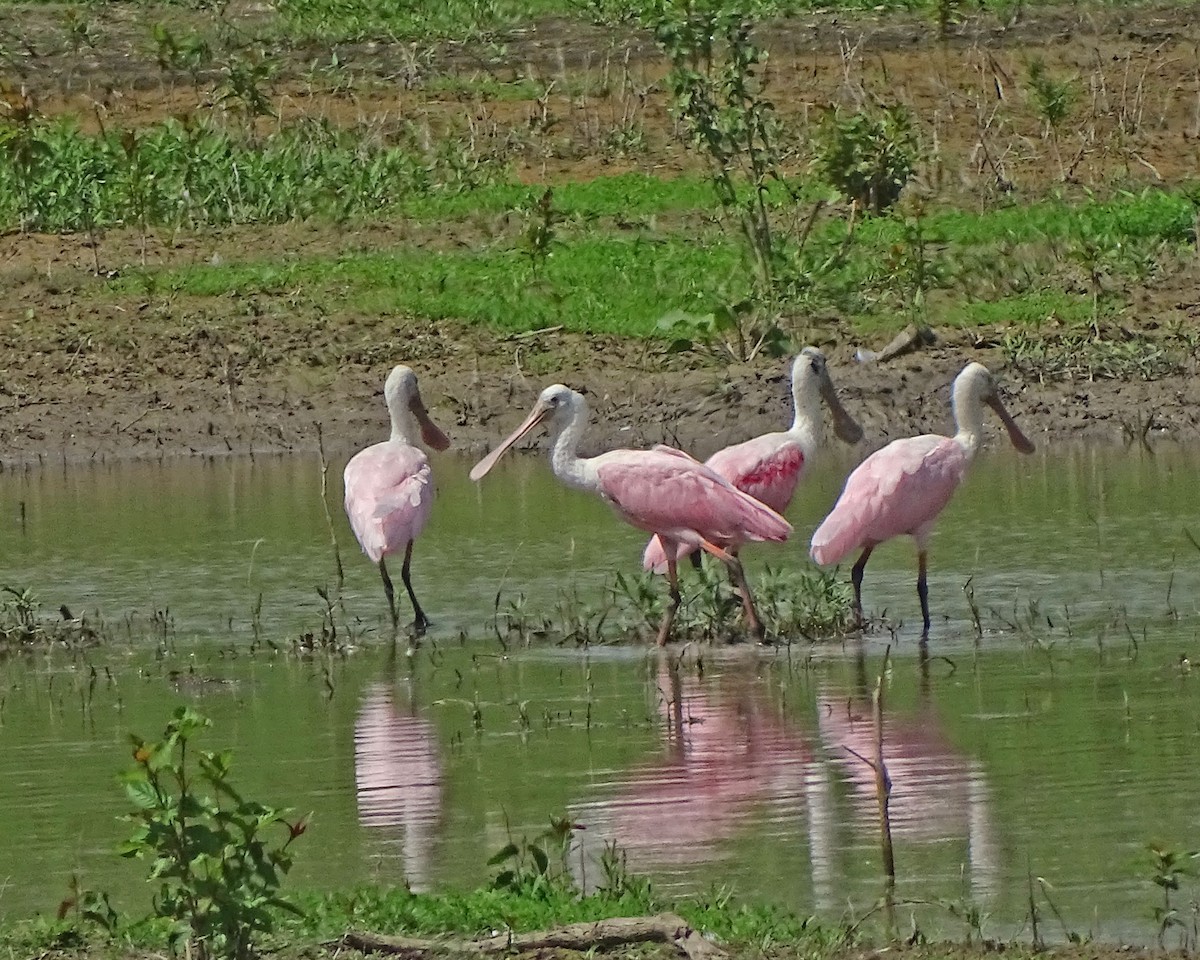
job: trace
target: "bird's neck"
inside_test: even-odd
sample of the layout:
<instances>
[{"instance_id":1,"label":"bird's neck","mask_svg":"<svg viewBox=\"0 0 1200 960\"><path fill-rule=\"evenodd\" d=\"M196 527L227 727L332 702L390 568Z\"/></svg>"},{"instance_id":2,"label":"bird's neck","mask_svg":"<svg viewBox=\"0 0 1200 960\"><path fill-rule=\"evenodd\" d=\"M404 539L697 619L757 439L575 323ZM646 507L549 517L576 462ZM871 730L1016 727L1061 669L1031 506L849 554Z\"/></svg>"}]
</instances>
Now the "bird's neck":
<instances>
[{"instance_id":1,"label":"bird's neck","mask_svg":"<svg viewBox=\"0 0 1200 960\"><path fill-rule=\"evenodd\" d=\"M794 405L794 420L789 432L795 436L805 451L815 451L820 442L821 402L820 394L810 391L795 391L793 395Z\"/></svg>"},{"instance_id":2,"label":"bird's neck","mask_svg":"<svg viewBox=\"0 0 1200 960\"><path fill-rule=\"evenodd\" d=\"M405 410L402 414L397 416L395 412L391 414L391 435L390 439L392 443L406 443L412 447L415 433L412 415Z\"/></svg>"},{"instance_id":3,"label":"bird's neck","mask_svg":"<svg viewBox=\"0 0 1200 960\"><path fill-rule=\"evenodd\" d=\"M957 430L954 440L962 447L968 457L973 457L979 448L983 430L983 411L980 401L961 385L956 385L952 403Z\"/></svg>"},{"instance_id":4,"label":"bird's neck","mask_svg":"<svg viewBox=\"0 0 1200 960\"><path fill-rule=\"evenodd\" d=\"M417 434L415 422L410 410L404 405L398 404L394 406L389 405L389 410L391 421L391 428L390 441L413 445L413 439Z\"/></svg>"},{"instance_id":5,"label":"bird's neck","mask_svg":"<svg viewBox=\"0 0 1200 960\"><path fill-rule=\"evenodd\" d=\"M588 468L588 461L578 456L577 449L585 427L586 416L575 416L557 434L551 447L550 458L553 473L564 484L578 489L591 490L593 486L591 472Z\"/></svg>"}]
</instances>

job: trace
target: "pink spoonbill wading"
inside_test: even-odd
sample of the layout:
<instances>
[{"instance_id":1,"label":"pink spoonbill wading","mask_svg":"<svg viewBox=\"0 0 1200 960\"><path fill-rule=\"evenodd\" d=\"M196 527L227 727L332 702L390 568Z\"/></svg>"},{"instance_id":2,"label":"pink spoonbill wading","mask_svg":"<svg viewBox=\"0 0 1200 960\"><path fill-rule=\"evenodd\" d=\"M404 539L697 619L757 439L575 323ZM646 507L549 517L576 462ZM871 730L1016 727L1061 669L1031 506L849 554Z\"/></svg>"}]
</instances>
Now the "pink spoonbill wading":
<instances>
[{"instance_id":1,"label":"pink spoonbill wading","mask_svg":"<svg viewBox=\"0 0 1200 960\"><path fill-rule=\"evenodd\" d=\"M938 517L965 476L982 440L984 403L993 408L1003 424L1015 449L1023 453L1033 453L1034 447L1001 402L991 373L979 363L971 363L954 379L952 403L957 432L953 437L926 435L896 440L869 456L850 475L834 508L812 536L811 556L819 564L836 564L855 550L862 551L852 570L855 614L862 621L861 584L866 563L876 546L903 533L914 537L918 552L918 590L923 619L923 637L928 635L930 624L927 581L927 544Z\"/></svg>"},{"instance_id":2,"label":"pink spoonbill wading","mask_svg":"<svg viewBox=\"0 0 1200 960\"><path fill-rule=\"evenodd\" d=\"M394 629L399 621L392 582L386 567L386 557L404 551L401 577L414 608L414 631L423 633L429 622L417 599L411 583L410 570L414 540L420 535L430 516L434 495L431 468L425 453L414 444L418 430L424 443L437 451L448 449L450 440L430 419L420 396L416 375L408 366L397 365L387 377L384 393L391 421L391 438L361 450L348 463L344 471L345 509L355 535L365 555L378 566L386 594Z\"/></svg>"},{"instance_id":3,"label":"pink spoonbill wading","mask_svg":"<svg viewBox=\"0 0 1200 960\"><path fill-rule=\"evenodd\" d=\"M526 420L469 473L476 482L487 474L507 449L535 427L546 421L553 436L550 458L554 475L567 486L599 494L623 521L659 537L665 545L670 599L657 635L658 645L666 644L680 601L675 558L681 546L707 551L725 563L735 584L740 587L748 629L760 640L766 633L757 615L740 561L719 544L758 540L785 541L792 526L772 509L738 490L722 476L679 450L661 445L649 450L615 450L590 458L582 458L576 453L589 413L584 396L558 383L543 390Z\"/></svg>"},{"instance_id":4,"label":"pink spoonbill wading","mask_svg":"<svg viewBox=\"0 0 1200 960\"><path fill-rule=\"evenodd\" d=\"M823 354L814 347L805 347L792 362L791 377L794 417L791 429L765 434L718 451L706 461L706 465L729 480L733 485L783 515L793 499L798 483L820 445L822 429L821 402L830 407L835 432L845 443L854 444L862 438L862 430L840 403ZM666 560L660 540L654 536L647 545L643 559L644 568L661 574L666 568ZM701 554L681 544L677 561L689 553L695 563ZM732 554L738 554L740 543L721 543Z\"/></svg>"}]
</instances>

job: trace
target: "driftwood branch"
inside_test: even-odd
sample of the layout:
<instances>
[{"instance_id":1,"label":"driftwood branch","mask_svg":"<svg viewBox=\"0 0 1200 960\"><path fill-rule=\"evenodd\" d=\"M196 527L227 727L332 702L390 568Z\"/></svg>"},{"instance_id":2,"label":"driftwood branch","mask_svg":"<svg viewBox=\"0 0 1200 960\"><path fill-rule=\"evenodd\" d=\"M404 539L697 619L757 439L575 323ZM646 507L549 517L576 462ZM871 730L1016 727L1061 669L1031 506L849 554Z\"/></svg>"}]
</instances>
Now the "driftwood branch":
<instances>
[{"instance_id":1,"label":"driftwood branch","mask_svg":"<svg viewBox=\"0 0 1200 960\"><path fill-rule=\"evenodd\" d=\"M720 960L728 955L721 948L706 939L688 925L686 921L674 914L659 914L647 917L617 918L572 924L544 931L505 934L477 940L431 939L404 937L387 937L360 931L349 931L337 940L326 944L329 948L344 947L367 953L381 953L418 960L427 956L454 953L489 956L495 954L551 949L567 949L581 952L610 949L640 943L657 943L672 944L690 960Z\"/></svg>"}]
</instances>

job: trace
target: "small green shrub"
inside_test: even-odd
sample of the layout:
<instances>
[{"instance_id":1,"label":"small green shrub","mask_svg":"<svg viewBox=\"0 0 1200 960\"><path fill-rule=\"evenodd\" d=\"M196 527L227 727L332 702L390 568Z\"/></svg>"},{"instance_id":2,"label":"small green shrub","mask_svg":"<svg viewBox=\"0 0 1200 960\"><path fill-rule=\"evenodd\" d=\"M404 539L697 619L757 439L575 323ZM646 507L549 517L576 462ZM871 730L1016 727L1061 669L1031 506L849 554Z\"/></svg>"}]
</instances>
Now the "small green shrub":
<instances>
[{"instance_id":1,"label":"small green shrub","mask_svg":"<svg viewBox=\"0 0 1200 960\"><path fill-rule=\"evenodd\" d=\"M488 865L504 867L492 881L492 889L509 891L524 896L545 898L557 889L575 890L567 863L576 826L568 817L550 817L549 826L531 840L524 836L519 840L511 840L488 860Z\"/></svg>"},{"instance_id":2,"label":"small green shrub","mask_svg":"<svg viewBox=\"0 0 1200 960\"><path fill-rule=\"evenodd\" d=\"M817 173L846 199L865 211L878 215L884 213L898 200L914 171L917 155L917 140L907 112L902 106L894 105L878 113L863 111L849 113L835 107L828 110L819 124L814 165Z\"/></svg>"},{"instance_id":3,"label":"small green shrub","mask_svg":"<svg viewBox=\"0 0 1200 960\"><path fill-rule=\"evenodd\" d=\"M278 893L283 877L293 865L289 845L306 830L307 818L289 824L285 811L242 798L230 782L231 752L198 752L193 765L187 753L191 739L211 722L188 707L180 707L168 723L162 740L150 743L133 734L135 766L122 775L126 793L136 810L125 818L137 825L134 833L121 847L122 856L150 860L149 881L159 885L153 901L154 915L173 921L172 942L197 960L221 957L239 960L251 955L255 935L272 930L274 909L297 910ZM281 842L272 845L264 835L277 826L285 833ZM198 792L201 784L211 789L211 795Z\"/></svg>"}]
</instances>

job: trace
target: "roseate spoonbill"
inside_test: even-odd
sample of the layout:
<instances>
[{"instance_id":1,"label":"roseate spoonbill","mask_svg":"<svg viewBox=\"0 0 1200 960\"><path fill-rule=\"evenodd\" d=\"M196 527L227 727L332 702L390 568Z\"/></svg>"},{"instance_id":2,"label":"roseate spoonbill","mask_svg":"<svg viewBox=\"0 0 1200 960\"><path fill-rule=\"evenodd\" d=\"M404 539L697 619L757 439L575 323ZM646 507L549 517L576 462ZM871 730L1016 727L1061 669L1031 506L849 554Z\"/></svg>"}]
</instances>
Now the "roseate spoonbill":
<instances>
[{"instance_id":1,"label":"roseate spoonbill","mask_svg":"<svg viewBox=\"0 0 1200 960\"><path fill-rule=\"evenodd\" d=\"M434 497L431 468L424 452L413 444L417 426L424 444L439 451L449 448L450 440L429 418L420 396L415 372L407 366L397 365L387 376L384 393L391 421L391 438L360 451L348 463L344 471L345 509L354 533L365 555L379 567L394 627L399 625L392 581L386 567L386 557L404 550L401 578L413 605L415 631L422 634L429 623L414 593L410 577L413 542L427 523Z\"/></svg>"},{"instance_id":2,"label":"roseate spoonbill","mask_svg":"<svg viewBox=\"0 0 1200 960\"><path fill-rule=\"evenodd\" d=\"M659 536L667 547L667 569L670 599L657 635L658 645L666 644L680 601L675 559L680 544L707 551L723 561L741 592L748 628L759 640L766 634L756 612L740 561L718 544L723 543L752 540L786 541L792 526L770 508L738 490L723 477L681 451L661 445L649 450L615 450L590 458L580 458L576 452L589 412L584 396L558 383L543 390L526 420L469 473L473 481L484 477L509 447L540 423L547 422L553 438L550 460L555 476L568 486L599 494L626 523Z\"/></svg>"},{"instance_id":3,"label":"roseate spoonbill","mask_svg":"<svg viewBox=\"0 0 1200 960\"><path fill-rule=\"evenodd\" d=\"M829 406L837 436L849 444L857 443L862 437L862 430L840 403L822 351L810 346L803 349L792 363L791 374L794 420L790 430L769 433L717 451L705 464L729 480L734 486L782 514L791 504L798 482L821 443L821 400ZM656 536L647 545L643 559L644 569L662 573L666 567L666 559L660 542ZM696 564L700 553L681 545L677 561L689 553ZM720 544L736 556L740 543Z\"/></svg>"},{"instance_id":4,"label":"roseate spoonbill","mask_svg":"<svg viewBox=\"0 0 1200 960\"><path fill-rule=\"evenodd\" d=\"M862 618L861 589L864 568L875 546L905 533L913 537L918 549L918 590L926 636L930 626L927 580L927 544L937 518L965 476L979 446L983 427L983 403L989 406L999 415L1015 448L1024 454L1035 449L1003 405L990 372L980 363L971 363L956 377L953 387L953 411L957 429L955 436L925 435L893 441L863 461L849 476L836 505L812 536L810 556L819 564L836 564L857 548L862 551L852 570L855 614Z\"/></svg>"}]
</instances>

